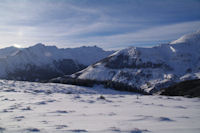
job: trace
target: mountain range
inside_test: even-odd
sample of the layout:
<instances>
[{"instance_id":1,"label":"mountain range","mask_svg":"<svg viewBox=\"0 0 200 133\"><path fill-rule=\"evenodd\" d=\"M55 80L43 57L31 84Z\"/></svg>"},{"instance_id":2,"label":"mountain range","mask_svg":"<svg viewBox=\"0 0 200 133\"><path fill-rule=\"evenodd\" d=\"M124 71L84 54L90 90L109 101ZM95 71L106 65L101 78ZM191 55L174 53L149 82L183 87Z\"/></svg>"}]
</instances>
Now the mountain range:
<instances>
[{"instance_id":1,"label":"mountain range","mask_svg":"<svg viewBox=\"0 0 200 133\"><path fill-rule=\"evenodd\" d=\"M43 44L39 43L33 46L26 48L19 48L11 47L0 49L0 78L4 79L8 79L32 81L46 81L59 83L63 83L87 86L92 86L96 84L101 84L107 87L125 91L133 91L140 92L145 94L160 93L163 88L167 88L181 82L191 80L200 79L200 31L185 35L176 40L166 44L161 44L150 48L138 47L131 47L115 51L106 51L96 46L73 48L58 48L55 46L46 46ZM170 91L174 89L170 89Z\"/></svg>"},{"instance_id":2,"label":"mountain range","mask_svg":"<svg viewBox=\"0 0 200 133\"><path fill-rule=\"evenodd\" d=\"M77 48L65 48L67 49L61 48L62 49L55 47L57 46L46 46L40 43L33 46L26 48L18 49L20 48L11 47L0 49L0 78L7 79L21 80L34 81L48 80L49 79L68 74L72 74L83 69L92 64L104 58L113 53L113 51L105 51L102 49L96 46L87 47L85 46Z\"/></svg>"},{"instance_id":3,"label":"mountain range","mask_svg":"<svg viewBox=\"0 0 200 133\"><path fill-rule=\"evenodd\" d=\"M138 91L146 93L154 93L159 91L160 89L168 87L182 81L196 79L200 79L200 31L194 33L185 35L178 39L170 43L166 44L162 44L149 48L131 47L120 50L116 52L96 63L91 65L83 70L68 76L61 77L51 80L51 82L55 82L66 83L90 86L94 84L102 84L105 86L117 89L123 90L134 91Z\"/></svg>"}]
</instances>

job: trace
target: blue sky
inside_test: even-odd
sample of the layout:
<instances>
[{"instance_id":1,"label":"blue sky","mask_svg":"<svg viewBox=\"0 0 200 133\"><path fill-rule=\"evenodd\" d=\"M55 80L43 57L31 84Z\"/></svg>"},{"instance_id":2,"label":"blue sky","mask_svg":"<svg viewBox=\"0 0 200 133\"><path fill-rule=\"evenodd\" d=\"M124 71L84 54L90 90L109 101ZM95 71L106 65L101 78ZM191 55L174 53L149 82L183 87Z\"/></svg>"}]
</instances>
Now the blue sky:
<instances>
[{"instance_id":1,"label":"blue sky","mask_svg":"<svg viewBox=\"0 0 200 133\"><path fill-rule=\"evenodd\" d=\"M200 29L200 0L0 0L0 48L11 46L13 45L21 47L27 47L40 42L49 45L55 45L58 47L78 47L84 45L89 46L96 45L106 49L118 49L130 46L135 46L148 47L162 43L169 42L187 33L194 32Z\"/></svg>"}]
</instances>

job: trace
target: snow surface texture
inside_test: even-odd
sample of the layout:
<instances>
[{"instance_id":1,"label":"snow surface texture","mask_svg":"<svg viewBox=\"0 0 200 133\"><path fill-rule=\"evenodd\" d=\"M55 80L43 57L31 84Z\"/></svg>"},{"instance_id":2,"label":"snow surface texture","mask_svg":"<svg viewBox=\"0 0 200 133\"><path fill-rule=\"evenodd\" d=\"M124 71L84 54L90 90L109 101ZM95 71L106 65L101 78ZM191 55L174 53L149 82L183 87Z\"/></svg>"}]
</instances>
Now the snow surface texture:
<instances>
[{"instance_id":1,"label":"snow surface texture","mask_svg":"<svg viewBox=\"0 0 200 133\"><path fill-rule=\"evenodd\" d=\"M125 92L120 92L109 89L105 89L99 86L93 88L79 87L70 85L66 85L49 83L44 84L40 83L24 82L16 81L0 80L0 132L8 133L17 132L40 132L44 133L67 132L96 132L100 133L104 132L110 133L114 132L131 133L195 133L199 133L200 117L199 113L200 107L200 99L198 98L171 97L161 96L146 96Z\"/></svg>"},{"instance_id":2,"label":"snow surface texture","mask_svg":"<svg viewBox=\"0 0 200 133\"><path fill-rule=\"evenodd\" d=\"M155 92L162 88L168 87L176 82L192 79L200 79L200 30L198 32L186 35L175 41L169 44L164 44L150 48L144 48L132 47L121 50L116 52L105 59L71 76L80 79L87 79L101 81L111 81L123 83L130 85L136 88L145 90L147 92Z\"/></svg>"},{"instance_id":3,"label":"snow surface texture","mask_svg":"<svg viewBox=\"0 0 200 133\"><path fill-rule=\"evenodd\" d=\"M46 46L40 43L34 46L22 49L17 49L13 47L6 48L4 49L0 49L0 77L2 78L6 77L7 73L11 73L14 72L19 69L21 70L25 70L29 69L30 65L33 66L41 67L43 66L47 66L53 69L57 69L55 67L55 61L60 61L66 59L72 59L75 63L80 64L86 66L90 65L104 58L113 53L113 51L104 51L104 50L100 48L95 46L91 47L85 47L85 46L77 48L73 48L59 49L55 46Z\"/></svg>"}]
</instances>

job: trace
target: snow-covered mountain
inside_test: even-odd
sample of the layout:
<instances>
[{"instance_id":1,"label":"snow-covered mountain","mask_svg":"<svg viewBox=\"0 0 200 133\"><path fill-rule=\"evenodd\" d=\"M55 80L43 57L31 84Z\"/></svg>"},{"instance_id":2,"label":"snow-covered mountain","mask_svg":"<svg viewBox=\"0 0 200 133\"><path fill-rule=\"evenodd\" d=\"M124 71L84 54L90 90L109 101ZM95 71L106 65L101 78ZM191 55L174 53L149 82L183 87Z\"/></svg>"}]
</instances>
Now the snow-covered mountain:
<instances>
[{"instance_id":1,"label":"snow-covered mountain","mask_svg":"<svg viewBox=\"0 0 200 133\"><path fill-rule=\"evenodd\" d=\"M200 79L200 30L198 32L183 36L177 40L172 42L168 44L163 44L150 48L146 48L132 47L124 49L118 51L106 58L90 66L83 70L72 75L71 78L86 81L93 81L103 83L107 82L111 83L112 82L121 84L131 86L131 89L136 89L141 90L147 92L155 92L160 89L167 87L174 84L174 83L190 79Z\"/></svg>"},{"instance_id":2,"label":"snow-covered mountain","mask_svg":"<svg viewBox=\"0 0 200 133\"><path fill-rule=\"evenodd\" d=\"M19 49L12 47L0 50L0 78L12 79L25 80L32 80L30 81L48 79L66 74L71 74L75 72L79 71L88 66L104 58L113 53L113 51L104 51L104 50L100 48L95 46L91 47L85 47L85 46L77 48L72 48L60 49L55 46L46 46L40 43L33 46L27 48L21 49Z\"/></svg>"}]
</instances>

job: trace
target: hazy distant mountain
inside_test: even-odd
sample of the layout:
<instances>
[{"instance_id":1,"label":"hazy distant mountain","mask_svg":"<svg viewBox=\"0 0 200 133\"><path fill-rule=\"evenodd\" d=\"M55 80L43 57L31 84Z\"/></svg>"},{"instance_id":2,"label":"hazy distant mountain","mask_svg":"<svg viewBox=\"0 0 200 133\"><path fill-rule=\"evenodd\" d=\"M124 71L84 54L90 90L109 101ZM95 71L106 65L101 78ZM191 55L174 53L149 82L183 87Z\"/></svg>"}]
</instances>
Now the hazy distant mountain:
<instances>
[{"instance_id":1,"label":"hazy distant mountain","mask_svg":"<svg viewBox=\"0 0 200 133\"><path fill-rule=\"evenodd\" d=\"M127 88L124 90L131 90L136 89L147 92L155 92L161 88L167 87L174 84L174 83L190 79L200 79L200 31L182 37L177 40L172 42L169 44L164 44L150 48L144 48L132 47L120 50L111 55L104 59L94 64L79 72L72 75L71 77L79 81L84 82L89 82L102 83L114 88L120 89ZM58 78L56 82L60 80L64 81L65 78ZM123 87L119 88L120 85L123 85Z\"/></svg>"},{"instance_id":2,"label":"hazy distant mountain","mask_svg":"<svg viewBox=\"0 0 200 133\"><path fill-rule=\"evenodd\" d=\"M6 48L0 50L0 78L12 79L33 81L42 80L48 79L67 74L71 74L75 72L79 71L88 66L104 58L113 53L113 51L104 51L104 50L100 48L95 46L91 47L85 47L85 46L77 48L72 48L60 49L55 46L46 46L40 43L30 47L22 49L18 49L13 47Z\"/></svg>"},{"instance_id":3,"label":"hazy distant mountain","mask_svg":"<svg viewBox=\"0 0 200 133\"><path fill-rule=\"evenodd\" d=\"M9 47L1 49L0 50L0 59L5 58L7 58L9 56L13 56L20 50L18 48L14 47Z\"/></svg>"}]
</instances>

